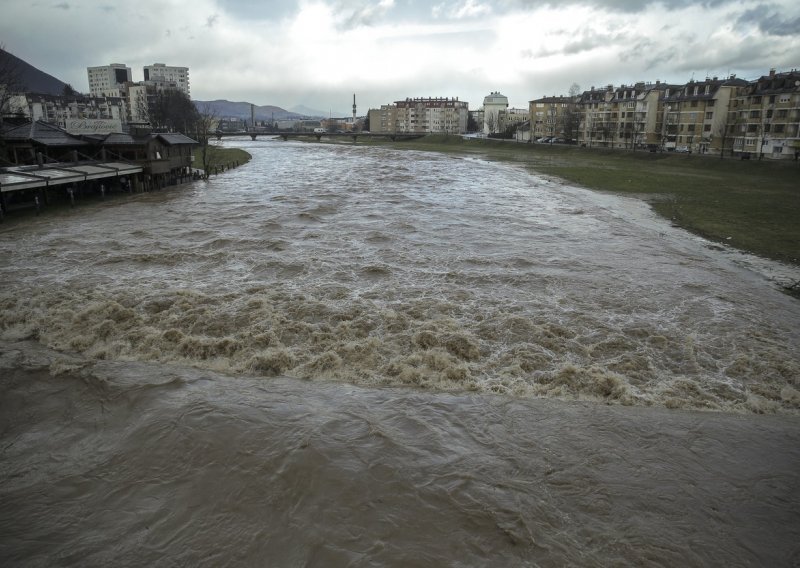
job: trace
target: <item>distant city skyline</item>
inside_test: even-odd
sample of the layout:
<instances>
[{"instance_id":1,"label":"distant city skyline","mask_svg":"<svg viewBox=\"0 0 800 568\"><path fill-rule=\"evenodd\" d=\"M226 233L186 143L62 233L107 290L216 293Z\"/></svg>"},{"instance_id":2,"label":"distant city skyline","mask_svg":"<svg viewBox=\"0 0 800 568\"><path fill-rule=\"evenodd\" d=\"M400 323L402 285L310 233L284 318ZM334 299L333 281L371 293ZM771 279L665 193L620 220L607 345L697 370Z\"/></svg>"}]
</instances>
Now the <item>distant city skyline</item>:
<instances>
[{"instance_id":1,"label":"distant city skyline","mask_svg":"<svg viewBox=\"0 0 800 568\"><path fill-rule=\"evenodd\" d=\"M142 68L155 62L189 68L193 100L227 99L290 109L302 106L333 114L351 114L352 95L356 92L359 114L406 97L458 97L475 110L489 93L498 91L507 96L511 107L527 107L528 101L545 96L566 94L574 83L584 90L609 84L631 84L637 81L683 83L708 76L729 76L754 79L774 68L783 72L800 66L800 4L793 0L776 0L768 3L740 0L675 1L593 0L584 1L476 0L329 0L303 1L205 0L165 3L148 0L111 6L87 0L68 0L52 3L4 0L0 43L12 54L84 92L89 92L86 67L122 63L132 68L134 81L142 80Z\"/></svg>"}]
</instances>

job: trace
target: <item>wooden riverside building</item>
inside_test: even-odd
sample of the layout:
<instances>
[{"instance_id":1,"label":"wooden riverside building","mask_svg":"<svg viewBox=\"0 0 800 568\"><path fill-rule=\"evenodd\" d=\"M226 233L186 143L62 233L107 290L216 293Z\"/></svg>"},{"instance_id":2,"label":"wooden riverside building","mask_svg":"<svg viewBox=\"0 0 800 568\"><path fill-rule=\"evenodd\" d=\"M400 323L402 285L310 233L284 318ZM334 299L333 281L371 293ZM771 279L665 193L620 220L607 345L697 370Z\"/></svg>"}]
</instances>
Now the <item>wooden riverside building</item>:
<instances>
[{"instance_id":1,"label":"wooden riverside building","mask_svg":"<svg viewBox=\"0 0 800 568\"><path fill-rule=\"evenodd\" d=\"M161 188L191 179L192 151L198 145L196 141L180 133L158 133L139 131L124 133L73 135L54 125L40 121L19 124L3 124L0 134L0 214L4 215L15 209L33 206L39 208L53 201L74 200L76 196L111 191L144 191Z\"/></svg>"}]
</instances>

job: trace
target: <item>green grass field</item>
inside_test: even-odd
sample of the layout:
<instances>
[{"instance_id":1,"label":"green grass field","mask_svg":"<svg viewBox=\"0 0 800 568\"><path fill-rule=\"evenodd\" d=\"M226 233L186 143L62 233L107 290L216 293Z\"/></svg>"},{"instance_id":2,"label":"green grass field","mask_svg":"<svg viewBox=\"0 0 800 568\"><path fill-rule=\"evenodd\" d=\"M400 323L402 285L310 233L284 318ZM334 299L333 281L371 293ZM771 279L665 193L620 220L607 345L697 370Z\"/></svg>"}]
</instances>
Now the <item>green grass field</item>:
<instances>
[{"instance_id":1,"label":"green grass field","mask_svg":"<svg viewBox=\"0 0 800 568\"><path fill-rule=\"evenodd\" d=\"M800 164L793 161L750 160L667 153L652 153L647 151L613 150L561 145L527 144L489 140L464 140L458 136L427 136L418 140L397 142L372 141L368 144L383 144L406 149L475 154L491 159L520 163L538 173L554 176L590 189L634 196L648 201L657 212L677 225L707 238L765 257L800 266Z\"/></svg>"},{"instance_id":2,"label":"green grass field","mask_svg":"<svg viewBox=\"0 0 800 568\"><path fill-rule=\"evenodd\" d=\"M246 151L236 148L228 148L212 145L208 145L209 173L213 173L215 167L219 169L232 167L236 167L238 161L238 167L248 162L252 156ZM201 150L199 148L194 151L195 157L194 168L203 169L202 164Z\"/></svg>"}]
</instances>

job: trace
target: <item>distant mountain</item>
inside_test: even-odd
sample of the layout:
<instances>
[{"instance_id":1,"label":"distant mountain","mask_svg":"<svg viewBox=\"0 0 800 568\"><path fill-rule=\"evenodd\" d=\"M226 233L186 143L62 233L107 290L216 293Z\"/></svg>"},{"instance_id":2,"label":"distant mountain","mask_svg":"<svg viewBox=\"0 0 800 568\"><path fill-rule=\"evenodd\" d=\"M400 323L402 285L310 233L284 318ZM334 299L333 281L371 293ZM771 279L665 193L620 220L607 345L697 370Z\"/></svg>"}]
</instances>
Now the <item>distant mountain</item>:
<instances>
[{"instance_id":1,"label":"distant mountain","mask_svg":"<svg viewBox=\"0 0 800 568\"><path fill-rule=\"evenodd\" d=\"M225 100L204 101L194 100L195 105L201 112L208 108L219 118L237 118L247 120L251 119L251 103L245 102L233 102ZM261 106L255 106L255 120L262 121L292 119L301 118L303 115L291 112L279 107L270 105L265 105Z\"/></svg>"},{"instance_id":2,"label":"distant mountain","mask_svg":"<svg viewBox=\"0 0 800 568\"><path fill-rule=\"evenodd\" d=\"M12 86L14 90L22 92L56 95L61 95L64 91L65 83L46 73L39 70L5 50L0 50L0 69L5 70L13 70L13 72L18 78L17 85Z\"/></svg>"}]
</instances>

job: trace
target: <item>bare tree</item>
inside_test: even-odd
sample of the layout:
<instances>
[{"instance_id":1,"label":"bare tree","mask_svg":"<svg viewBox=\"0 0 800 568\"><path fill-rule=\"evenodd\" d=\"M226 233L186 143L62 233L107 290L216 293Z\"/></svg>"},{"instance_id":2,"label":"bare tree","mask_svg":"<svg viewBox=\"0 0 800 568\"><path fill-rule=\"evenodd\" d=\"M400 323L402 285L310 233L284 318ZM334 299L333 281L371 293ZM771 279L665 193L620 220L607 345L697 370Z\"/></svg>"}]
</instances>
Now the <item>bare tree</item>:
<instances>
[{"instance_id":1,"label":"bare tree","mask_svg":"<svg viewBox=\"0 0 800 568\"><path fill-rule=\"evenodd\" d=\"M726 146L726 141L728 137L729 127L731 120L730 114L726 112L723 119L717 124L712 134L714 137L718 137L720 141L720 159L723 159Z\"/></svg>"},{"instance_id":2,"label":"bare tree","mask_svg":"<svg viewBox=\"0 0 800 568\"><path fill-rule=\"evenodd\" d=\"M597 124L596 131L600 136L602 140L604 146L608 146L608 141L611 136L612 129L612 125L609 121L605 119L601 119Z\"/></svg>"},{"instance_id":3,"label":"bare tree","mask_svg":"<svg viewBox=\"0 0 800 568\"><path fill-rule=\"evenodd\" d=\"M580 113L573 105L569 105L562 114L562 129L564 138L569 142L577 139L580 127Z\"/></svg>"},{"instance_id":4,"label":"bare tree","mask_svg":"<svg viewBox=\"0 0 800 568\"><path fill-rule=\"evenodd\" d=\"M498 122L497 113L489 112L485 118L485 125L488 130L488 134L494 134L497 130L498 126Z\"/></svg>"},{"instance_id":5,"label":"bare tree","mask_svg":"<svg viewBox=\"0 0 800 568\"><path fill-rule=\"evenodd\" d=\"M188 132L196 121L198 112L194 104L186 94L177 90L169 89L155 95L149 103L149 115L151 125L155 128L175 132Z\"/></svg>"},{"instance_id":6,"label":"bare tree","mask_svg":"<svg viewBox=\"0 0 800 568\"><path fill-rule=\"evenodd\" d=\"M12 114L18 109L12 108L12 101L15 96L25 91L25 87L23 81L21 61L17 58L5 50L4 45L0 44L0 125L3 121L3 115Z\"/></svg>"},{"instance_id":7,"label":"bare tree","mask_svg":"<svg viewBox=\"0 0 800 568\"><path fill-rule=\"evenodd\" d=\"M210 148L209 142L218 122L217 114L209 104L205 104L201 109L195 111L194 131L194 135L200 146L201 165L206 177L208 177L211 164L212 148Z\"/></svg>"}]
</instances>

